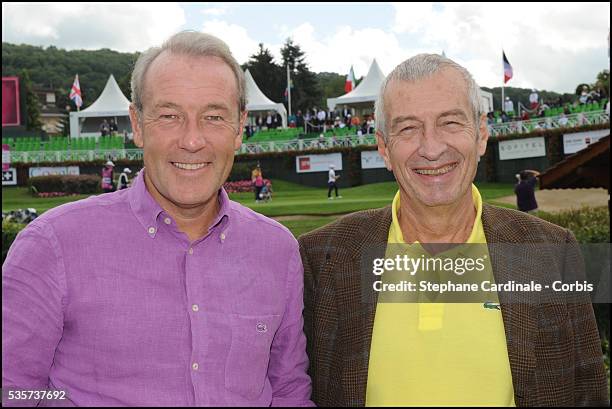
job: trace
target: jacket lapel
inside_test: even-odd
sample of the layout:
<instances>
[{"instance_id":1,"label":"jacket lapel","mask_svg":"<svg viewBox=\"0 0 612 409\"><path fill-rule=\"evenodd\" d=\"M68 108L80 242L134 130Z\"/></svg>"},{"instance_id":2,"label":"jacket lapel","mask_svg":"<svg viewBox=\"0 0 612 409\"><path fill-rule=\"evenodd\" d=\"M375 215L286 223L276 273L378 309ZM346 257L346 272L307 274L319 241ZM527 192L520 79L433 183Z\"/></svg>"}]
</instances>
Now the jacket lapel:
<instances>
[{"instance_id":1,"label":"jacket lapel","mask_svg":"<svg viewBox=\"0 0 612 409\"><path fill-rule=\"evenodd\" d=\"M343 363L342 386L344 396L342 401L345 406L365 406L368 369L373 327L377 302L377 293L371 288L376 278L372 272L374 258L384 258L385 254L389 229L391 222L391 206L388 206L369 216L360 226L360 230L355 236L355 242L354 253L346 255L348 261L344 266L336 265L335 270L341 273L336 275L337 303L339 322L338 332Z\"/></svg>"},{"instance_id":2,"label":"jacket lapel","mask_svg":"<svg viewBox=\"0 0 612 409\"><path fill-rule=\"evenodd\" d=\"M530 300L518 299L506 293L500 293L500 303L504 326L515 397L515 405L520 406L532 406L537 403L537 397L534 389L536 364L534 350L535 346L534 341L537 329L537 325L533 307ZM513 266L522 264L514 262L510 245L517 245L528 233L513 223L506 217L500 217L495 208L488 205L483 205L482 220L494 274L495 281L499 283L514 280L518 282L529 282L522 275L530 273L521 269L517 271L513 270Z\"/></svg>"}]
</instances>

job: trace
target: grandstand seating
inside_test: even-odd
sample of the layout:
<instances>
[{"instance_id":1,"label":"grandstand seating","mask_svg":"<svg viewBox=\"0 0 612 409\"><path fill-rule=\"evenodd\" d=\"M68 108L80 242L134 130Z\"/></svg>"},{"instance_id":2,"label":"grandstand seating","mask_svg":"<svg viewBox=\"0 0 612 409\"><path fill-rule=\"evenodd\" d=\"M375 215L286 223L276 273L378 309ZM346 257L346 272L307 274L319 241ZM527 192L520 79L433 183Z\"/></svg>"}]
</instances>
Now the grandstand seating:
<instances>
[{"instance_id":1,"label":"grandstand seating","mask_svg":"<svg viewBox=\"0 0 612 409\"><path fill-rule=\"evenodd\" d=\"M290 140L297 139L302 132L303 134L303 130L298 128L288 128L284 129L279 128L275 129L262 130L257 132L248 139L248 143L255 142L277 141L286 140ZM243 140L247 141L245 134Z\"/></svg>"},{"instance_id":2,"label":"grandstand seating","mask_svg":"<svg viewBox=\"0 0 612 409\"><path fill-rule=\"evenodd\" d=\"M124 142L121 136L99 138L89 137L76 138L71 140L65 137L51 137L48 141L44 141L39 137L2 138L2 144L9 145L10 149L16 151L44 151L48 152L53 151L90 150L94 150L98 149L103 150L124 149Z\"/></svg>"}]
</instances>

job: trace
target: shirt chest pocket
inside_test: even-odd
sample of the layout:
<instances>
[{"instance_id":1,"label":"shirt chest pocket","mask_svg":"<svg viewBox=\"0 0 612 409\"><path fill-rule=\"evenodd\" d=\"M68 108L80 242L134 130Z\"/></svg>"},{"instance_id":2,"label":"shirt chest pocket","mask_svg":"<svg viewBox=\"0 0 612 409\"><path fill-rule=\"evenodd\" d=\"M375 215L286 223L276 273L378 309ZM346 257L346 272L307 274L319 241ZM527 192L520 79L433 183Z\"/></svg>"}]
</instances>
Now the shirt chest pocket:
<instances>
[{"instance_id":1,"label":"shirt chest pocket","mask_svg":"<svg viewBox=\"0 0 612 409\"><path fill-rule=\"evenodd\" d=\"M256 399L263 390L267 376L272 342L281 320L281 315L259 315L255 316L231 315L231 343L225 367L225 386L228 390L248 399Z\"/></svg>"}]
</instances>

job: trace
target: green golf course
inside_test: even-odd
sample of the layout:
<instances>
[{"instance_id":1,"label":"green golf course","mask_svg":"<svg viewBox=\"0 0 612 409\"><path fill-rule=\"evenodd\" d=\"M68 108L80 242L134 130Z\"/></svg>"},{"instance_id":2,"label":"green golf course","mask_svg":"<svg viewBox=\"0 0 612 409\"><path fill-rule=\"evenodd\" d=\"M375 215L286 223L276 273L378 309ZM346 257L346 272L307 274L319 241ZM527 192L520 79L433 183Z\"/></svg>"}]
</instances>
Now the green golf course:
<instances>
[{"instance_id":1,"label":"green golf course","mask_svg":"<svg viewBox=\"0 0 612 409\"><path fill-rule=\"evenodd\" d=\"M273 185L273 199L265 203L255 203L252 192L230 194L231 199L269 217L278 218L281 223L291 230L296 237L304 233L331 222L341 215L361 210L383 207L390 204L397 189L397 184L393 182L388 182L365 185L351 188L340 189L341 199L327 200L327 189L309 187L279 180L274 180ZM49 209L63 204L88 197L88 195L80 195L52 198L37 198L32 196L26 187L4 187L2 191L2 210L7 211L16 209L35 208L40 215ZM477 185L485 202L496 204L495 199L513 194L513 184L483 183Z\"/></svg>"}]
</instances>

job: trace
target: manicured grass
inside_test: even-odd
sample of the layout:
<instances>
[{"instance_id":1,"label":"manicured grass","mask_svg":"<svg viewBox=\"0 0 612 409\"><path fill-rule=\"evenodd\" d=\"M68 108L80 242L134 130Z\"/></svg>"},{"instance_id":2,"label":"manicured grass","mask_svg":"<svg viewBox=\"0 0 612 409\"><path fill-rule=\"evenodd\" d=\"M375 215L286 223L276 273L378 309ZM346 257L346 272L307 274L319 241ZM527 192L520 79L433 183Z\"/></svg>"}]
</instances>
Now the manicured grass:
<instances>
[{"instance_id":1,"label":"manicured grass","mask_svg":"<svg viewBox=\"0 0 612 409\"><path fill-rule=\"evenodd\" d=\"M351 188L339 189L343 199L327 200L327 188L316 188L299 185L275 179L273 183L274 194L271 202L255 204L253 193L246 193L230 194L231 199L251 208L256 211L270 217L276 217L290 215L298 215L321 216L320 218L310 218L302 220L284 220L280 222L288 227L296 236L326 224L336 219L338 215L366 209L379 208L390 204L397 189L397 184L393 182L387 182L365 185ZM31 196L27 188L13 187L4 187L2 191L2 211L33 207L41 214L47 210L62 204L85 198L87 195L72 196L57 198L35 198ZM478 184L484 201L491 202L496 198L513 194L513 186L509 184Z\"/></svg>"},{"instance_id":2,"label":"manicured grass","mask_svg":"<svg viewBox=\"0 0 612 409\"><path fill-rule=\"evenodd\" d=\"M28 188L22 187L2 187L2 211L6 211L18 209L35 208L39 215L48 210L63 204L71 202L89 197L89 195L80 195L50 198L37 198L32 196Z\"/></svg>"}]
</instances>

